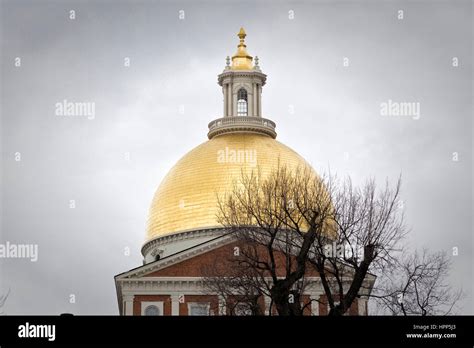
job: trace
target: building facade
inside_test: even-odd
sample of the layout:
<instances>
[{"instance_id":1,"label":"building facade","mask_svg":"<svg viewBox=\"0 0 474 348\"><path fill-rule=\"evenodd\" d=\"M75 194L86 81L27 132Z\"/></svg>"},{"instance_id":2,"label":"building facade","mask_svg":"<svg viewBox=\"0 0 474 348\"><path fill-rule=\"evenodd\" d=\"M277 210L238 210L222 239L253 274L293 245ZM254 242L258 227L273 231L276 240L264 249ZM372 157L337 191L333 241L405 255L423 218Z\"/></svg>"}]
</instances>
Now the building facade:
<instances>
[{"instance_id":1,"label":"building facade","mask_svg":"<svg viewBox=\"0 0 474 348\"><path fill-rule=\"evenodd\" d=\"M208 140L187 153L170 171L157 189L151 205L147 230L147 238L141 250L144 258L143 265L115 276L119 313L123 315L238 315L221 296L207 292L202 283L203 267L224 261L237 242L217 221L219 195L231 192L234 182L245 172L249 172L258 167L263 174L268 174L280 164L294 170L303 167L311 168L309 164L293 150L276 140L276 124L262 114L262 89L266 82L266 75L260 70L258 57L253 58L247 51L245 41L246 33L242 28L238 34L240 40L235 56L227 57L225 69L218 77L218 84L222 87L223 99L223 115L209 123ZM302 298L306 304L305 315L326 315L329 309L323 291L316 274L308 274L306 279L311 281ZM359 297L348 312L352 315L367 315L367 300ZM263 298L261 302L262 311L269 315L270 299Z\"/></svg>"}]
</instances>

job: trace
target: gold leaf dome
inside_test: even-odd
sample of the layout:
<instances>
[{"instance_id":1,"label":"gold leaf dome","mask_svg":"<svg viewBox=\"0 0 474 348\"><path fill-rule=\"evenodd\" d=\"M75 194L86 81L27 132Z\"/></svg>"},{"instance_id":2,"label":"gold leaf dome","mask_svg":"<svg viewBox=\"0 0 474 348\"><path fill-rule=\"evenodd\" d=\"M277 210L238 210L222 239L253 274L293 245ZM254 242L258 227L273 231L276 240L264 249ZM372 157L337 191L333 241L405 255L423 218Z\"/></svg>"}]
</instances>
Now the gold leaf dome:
<instances>
[{"instance_id":1,"label":"gold leaf dome","mask_svg":"<svg viewBox=\"0 0 474 348\"><path fill-rule=\"evenodd\" d=\"M279 164L293 170L297 168L311 167L304 159L293 150L269 136L253 133L227 133L213 138L196 147L181 158L165 177L154 195L149 214L146 242L156 238L184 231L221 227L217 221L218 207L218 197L226 193L231 193L235 182L241 178L242 170L250 172L258 167L263 176L270 174Z\"/></svg>"}]
</instances>

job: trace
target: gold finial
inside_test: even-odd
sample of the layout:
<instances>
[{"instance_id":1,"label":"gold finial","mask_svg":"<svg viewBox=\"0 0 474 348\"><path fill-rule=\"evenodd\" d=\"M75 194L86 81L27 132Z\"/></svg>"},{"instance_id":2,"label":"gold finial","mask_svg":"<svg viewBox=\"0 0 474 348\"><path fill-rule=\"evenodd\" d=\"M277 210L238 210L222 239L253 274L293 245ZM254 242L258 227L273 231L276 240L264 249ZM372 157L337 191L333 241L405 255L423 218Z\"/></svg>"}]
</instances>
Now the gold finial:
<instances>
[{"instance_id":1,"label":"gold finial","mask_svg":"<svg viewBox=\"0 0 474 348\"><path fill-rule=\"evenodd\" d=\"M242 42L245 39L246 35L245 31L243 27L241 27L239 32L238 35L238 36Z\"/></svg>"},{"instance_id":2,"label":"gold finial","mask_svg":"<svg viewBox=\"0 0 474 348\"><path fill-rule=\"evenodd\" d=\"M245 41L246 33L243 27L241 27L239 32L237 35L240 40L238 47L237 52L232 58L232 65L231 69L236 70L250 70L253 68L252 61L252 57L248 53L246 49Z\"/></svg>"}]
</instances>

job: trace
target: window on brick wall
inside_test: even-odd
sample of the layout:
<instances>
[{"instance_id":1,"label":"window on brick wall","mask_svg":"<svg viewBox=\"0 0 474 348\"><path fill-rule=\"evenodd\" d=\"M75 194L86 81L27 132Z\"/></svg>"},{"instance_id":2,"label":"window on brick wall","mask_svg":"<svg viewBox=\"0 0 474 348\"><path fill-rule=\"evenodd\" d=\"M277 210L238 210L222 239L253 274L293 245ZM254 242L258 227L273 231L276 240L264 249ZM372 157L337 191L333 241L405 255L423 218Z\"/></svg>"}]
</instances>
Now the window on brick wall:
<instances>
[{"instance_id":1,"label":"window on brick wall","mask_svg":"<svg viewBox=\"0 0 474 348\"><path fill-rule=\"evenodd\" d=\"M145 316L156 316L160 315L160 311L158 307L154 305L150 305L145 308Z\"/></svg>"},{"instance_id":2,"label":"window on brick wall","mask_svg":"<svg viewBox=\"0 0 474 348\"><path fill-rule=\"evenodd\" d=\"M236 305L234 309L234 312L236 316L250 316L253 314L251 309L248 304L242 303L240 303Z\"/></svg>"},{"instance_id":3,"label":"window on brick wall","mask_svg":"<svg viewBox=\"0 0 474 348\"><path fill-rule=\"evenodd\" d=\"M210 314L210 304L208 303L188 303L188 315L191 316L209 316Z\"/></svg>"},{"instance_id":4,"label":"window on brick wall","mask_svg":"<svg viewBox=\"0 0 474 348\"><path fill-rule=\"evenodd\" d=\"M145 302L141 302L141 315L144 316L160 316L164 315L164 312L163 301L143 301Z\"/></svg>"}]
</instances>

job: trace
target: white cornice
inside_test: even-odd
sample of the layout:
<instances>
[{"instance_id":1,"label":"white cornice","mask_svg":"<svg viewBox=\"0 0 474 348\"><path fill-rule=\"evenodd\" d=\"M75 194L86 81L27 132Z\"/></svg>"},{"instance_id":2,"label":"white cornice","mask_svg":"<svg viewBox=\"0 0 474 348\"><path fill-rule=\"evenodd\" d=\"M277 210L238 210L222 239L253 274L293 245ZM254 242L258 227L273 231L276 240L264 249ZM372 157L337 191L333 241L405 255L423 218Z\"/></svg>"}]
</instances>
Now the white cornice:
<instances>
[{"instance_id":1,"label":"white cornice","mask_svg":"<svg viewBox=\"0 0 474 348\"><path fill-rule=\"evenodd\" d=\"M120 282L121 288L124 294L128 293L132 293L135 295L155 293L164 293L169 294L178 293L176 289L179 289L179 294L194 293L202 293L203 289L201 283L203 278L197 277L186 277L164 278L156 278L154 277L150 278L144 277L146 278L134 279L122 279L117 281Z\"/></svg>"},{"instance_id":2,"label":"white cornice","mask_svg":"<svg viewBox=\"0 0 474 348\"><path fill-rule=\"evenodd\" d=\"M196 238L209 236L210 237L216 237L223 234L225 231L225 229L221 227L213 227L211 228L202 229L196 230L191 230L183 231L167 235L161 236L146 242L142 247L141 252L144 257L152 249L162 246L171 244L178 241L187 240Z\"/></svg>"},{"instance_id":3,"label":"white cornice","mask_svg":"<svg viewBox=\"0 0 474 348\"><path fill-rule=\"evenodd\" d=\"M229 235L223 235L216 238L190 248L159 260L142 266L116 276L116 280L131 278L143 277L145 275L170 266L204 253L231 242L235 238Z\"/></svg>"},{"instance_id":4,"label":"white cornice","mask_svg":"<svg viewBox=\"0 0 474 348\"><path fill-rule=\"evenodd\" d=\"M224 72L218 75L218 82L221 87L223 83L227 83L235 78L243 77L244 78L251 78L254 80L256 79L263 85L261 86L265 85L267 75L257 70L225 70Z\"/></svg>"}]
</instances>

